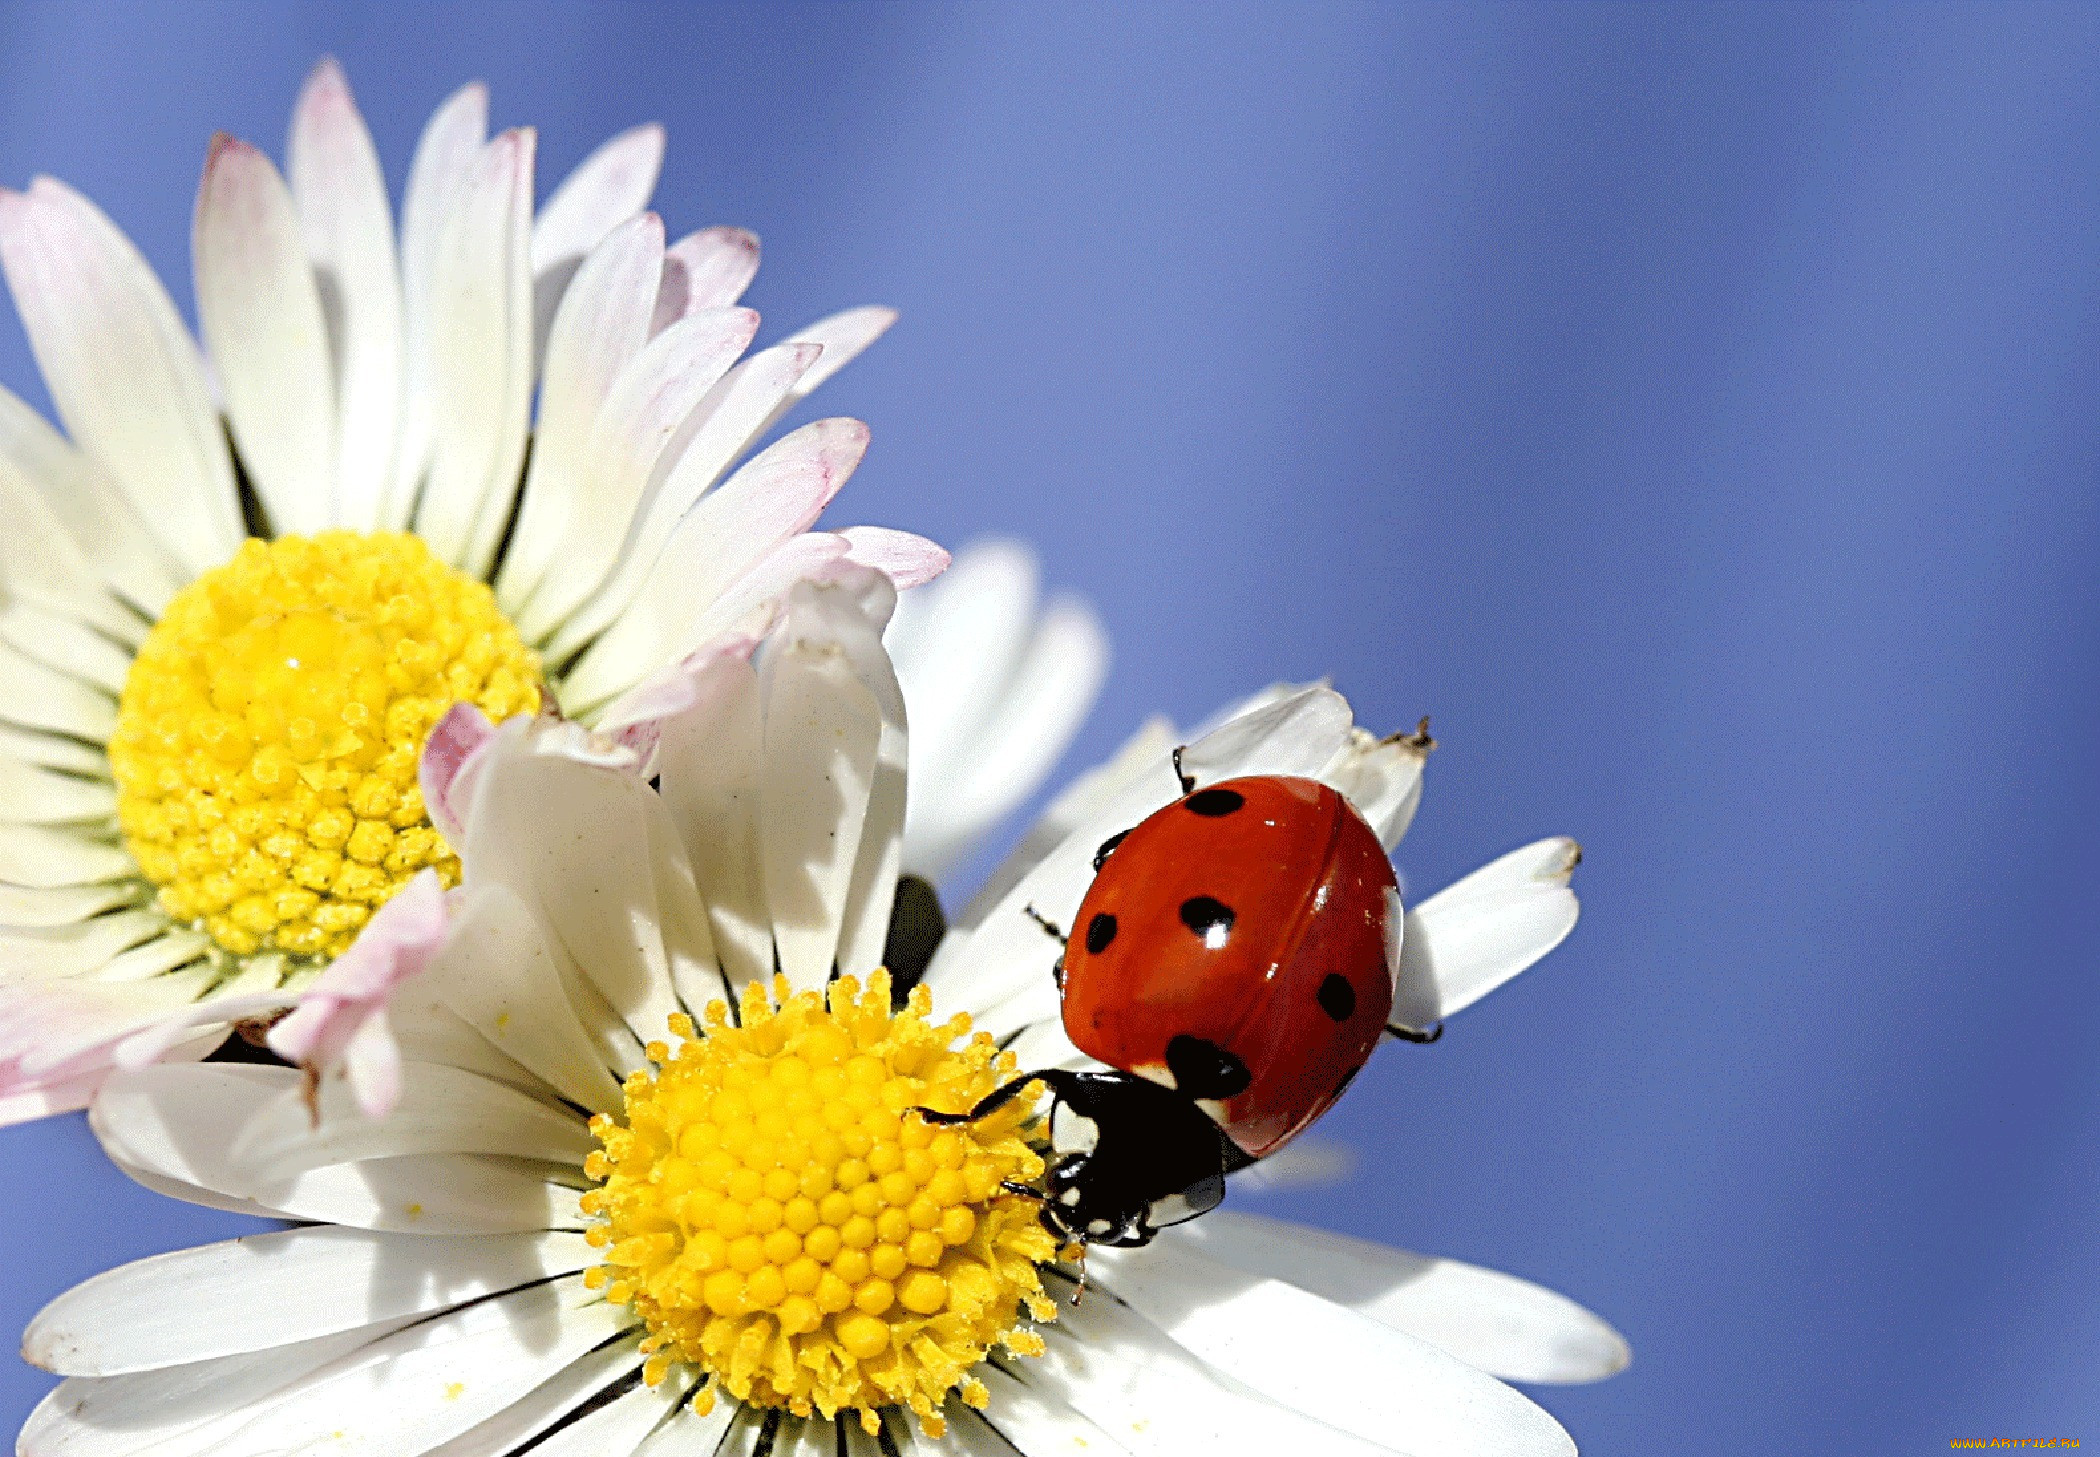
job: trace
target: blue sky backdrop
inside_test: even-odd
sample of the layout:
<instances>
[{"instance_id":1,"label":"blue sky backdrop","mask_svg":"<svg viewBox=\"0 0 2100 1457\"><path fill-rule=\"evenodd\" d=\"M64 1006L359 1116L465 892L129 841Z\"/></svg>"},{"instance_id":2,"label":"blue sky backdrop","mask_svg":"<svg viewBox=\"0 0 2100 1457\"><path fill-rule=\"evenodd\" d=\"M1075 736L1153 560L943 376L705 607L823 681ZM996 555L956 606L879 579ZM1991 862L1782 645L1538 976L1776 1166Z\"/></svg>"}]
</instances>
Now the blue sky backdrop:
<instances>
[{"instance_id":1,"label":"blue sky backdrop","mask_svg":"<svg viewBox=\"0 0 2100 1457\"><path fill-rule=\"evenodd\" d=\"M875 446L841 513L958 542L995 530L1035 541L1053 579L1100 604L1119 654L1102 705L1064 772L1100 756L1153 710L1191 720L1262 681L1331 675L1378 727L1431 715L1442 745L1401 868L1418 894L1538 834L1582 839L1584 922L1562 951L1456 1023L1440 1046L1385 1050L1326 1125L1360 1160L1351 1183L1267 1201L1296 1217L1525 1274L1590 1303L1630 1335L1636 1365L1605 1386L1539 1393L1591 1452L1928 1452L1957 1436L2100 1437L2100 849L2100 295L2100 10L2017 6L1626 6L216 5L0 8L0 181L53 172L91 193L141 244L187 310L189 210L208 135L222 127L280 152L291 99L318 54L343 59L397 190L423 115L462 80L487 79L497 125L536 123L548 180L617 128L658 118L672 129L659 206L672 230L735 222L763 235L766 337L853 302L897 304L903 324L817 402L872 422ZM7 1225L0 1325L112 1262L222 1233L235 1223L131 1188L69 1120L0 1134ZM44 402L18 324L0 324L0 383ZM0 1415L17 1422L47 1383L19 1364L0 1370Z\"/></svg>"}]
</instances>

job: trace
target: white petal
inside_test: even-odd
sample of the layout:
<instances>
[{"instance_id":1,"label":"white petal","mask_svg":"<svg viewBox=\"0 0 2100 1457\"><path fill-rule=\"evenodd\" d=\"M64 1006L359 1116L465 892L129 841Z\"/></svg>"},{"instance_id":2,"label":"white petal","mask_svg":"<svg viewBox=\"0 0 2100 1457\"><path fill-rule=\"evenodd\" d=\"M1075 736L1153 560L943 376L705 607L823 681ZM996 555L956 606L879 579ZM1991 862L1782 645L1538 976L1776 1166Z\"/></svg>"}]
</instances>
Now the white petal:
<instances>
[{"instance_id":1,"label":"white petal","mask_svg":"<svg viewBox=\"0 0 2100 1457\"><path fill-rule=\"evenodd\" d=\"M914 817L921 813L921 778L934 790L963 769L972 751L990 746L979 733L1027 649L1034 626L1040 578L1033 553L1020 543L994 538L964 546L940 581L903 597L887 637L913 718Z\"/></svg>"},{"instance_id":2,"label":"white petal","mask_svg":"<svg viewBox=\"0 0 2100 1457\"><path fill-rule=\"evenodd\" d=\"M692 412L690 434L663 481L644 507L643 519L612 577L590 602L569 617L548 647L549 655L557 659L567 656L611 624L623 611L656 565L671 535L695 503L738 458L821 353L819 345L779 345L756 354L729 371Z\"/></svg>"},{"instance_id":3,"label":"white petal","mask_svg":"<svg viewBox=\"0 0 2100 1457\"><path fill-rule=\"evenodd\" d=\"M534 1457L629 1457L658 1425L677 1418L686 1390L668 1380L655 1386L639 1385L561 1429L533 1450ZM718 1403L725 1423L732 1403Z\"/></svg>"},{"instance_id":4,"label":"white petal","mask_svg":"<svg viewBox=\"0 0 2100 1457\"><path fill-rule=\"evenodd\" d=\"M1179 1457L1198 1452L1226 1457L1272 1457L1275 1453L1314 1452L1326 1457L1364 1457L1402 1448L1406 1432L1390 1432L1392 1446L1362 1440L1252 1393L1248 1388L1214 1374L1167 1336L1113 1298L1097 1291L1079 1306L1061 1309L1057 1322L1042 1329L1050 1347L1041 1359L1014 1363L1010 1370L1045 1403L1070 1406L1135 1457ZM1312 1389L1324 1395L1333 1383L1323 1379ZM1423 1447L1424 1456L1440 1449Z\"/></svg>"},{"instance_id":5,"label":"white petal","mask_svg":"<svg viewBox=\"0 0 2100 1457\"><path fill-rule=\"evenodd\" d=\"M19 601L0 611L0 638L25 654L69 676L97 687L114 697L120 696L132 662L132 654L72 617L56 614L26 601Z\"/></svg>"},{"instance_id":6,"label":"white petal","mask_svg":"<svg viewBox=\"0 0 2100 1457\"><path fill-rule=\"evenodd\" d=\"M1426 1028L1471 1004L1543 957L1573 929L1579 909L1568 882L1581 857L1580 847L1570 839L1553 837L1512 852L1426 900L1408 914L1392 1019L1405 1027Z\"/></svg>"},{"instance_id":7,"label":"white petal","mask_svg":"<svg viewBox=\"0 0 2100 1457\"><path fill-rule=\"evenodd\" d=\"M1079 1051L1066 1036L1059 1014L1054 984L1044 1003L1046 1010L1044 1014L1017 1021L1006 1015L1011 1001L973 1021L977 1030L986 1031L1002 1043L1019 1028L1021 1034L1010 1044L1022 1066L1029 1069L1068 1068L1075 1070L1098 1070L1103 1066Z\"/></svg>"},{"instance_id":8,"label":"white petal","mask_svg":"<svg viewBox=\"0 0 2100 1457\"><path fill-rule=\"evenodd\" d=\"M526 1449L543 1455L549 1448L532 1440L581 1409L639 1378L644 1357L638 1352L639 1332L634 1332L577 1358L533 1390L442 1445L430 1449L427 1457L482 1457L494 1453L512 1454Z\"/></svg>"},{"instance_id":9,"label":"white petal","mask_svg":"<svg viewBox=\"0 0 2100 1457\"><path fill-rule=\"evenodd\" d=\"M622 1106L622 1092L570 1005L557 966L529 911L513 892L500 885L484 885L469 890L446 947L427 975L433 991L466 1023L570 1100L594 1112L616 1113Z\"/></svg>"},{"instance_id":10,"label":"white petal","mask_svg":"<svg viewBox=\"0 0 2100 1457\"><path fill-rule=\"evenodd\" d=\"M1397 734L1382 740L1359 728L1352 730L1349 741L1315 777L1346 796L1389 853L1404 835L1421 800L1423 764L1432 745L1425 735Z\"/></svg>"},{"instance_id":11,"label":"white petal","mask_svg":"<svg viewBox=\"0 0 2100 1457\"><path fill-rule=\"evenodd\" d=\"M1503 1457L1531 1454L1573 1457L1575 1445L1552 1417L1517 1392L1428 1344L1289 1284L1247 1274L1204 1257L1182 1242L1158 1241L1140 1253L1095 1252L1100 1277L1115 1295L1207 1364L1268 1397L1370 1443L1391 1443L1416 1452Z\"/></svg>"},{"instance_id":12,"label":"white petal","mask_svg":"<svg viewBox=\"0 0 2100 1457\"><path fill-rule=\"evenodd\" d=\"M1604 1321L1566 1297L1516 1277L1454 1261L1421 1256L1321 1230L1255 1216L1221 1211L1164 1233L1161 1239L1186 1244L1235 1268L1289 1282L1431 1344L1462 1361L1505 1380L1538 1383L1577 1383L1601 1380L1626 1368L1632 1356L1624 1339Z\"/></svg>"},{"instance_id":13,"label":"white petal","mask_svg":"<svg viewBox=\"0 0 2100 1457\"><path fill-rule=\"evenodd\" d=\"M517 1291L434 1318L369 1345L319 1371L293 1389L251 1410L247 1422L218 1448L221 1457L267 1457L324 1450L348 1457L410 1457L430 1450L497 1413L620 1332L632 1317L581 1289L581 1281L572 1279Z\"/></svg>"},{"instance_id":14,"label":"white petal","mask_svg":"<svg viewBox=\"0 0 2100 1457\"><path fill-rule=\"evenodd\" d=\"M0 879L26 887L43 889L121 879L138 873L130 855L118 845L98 842L68 829L54 826L0 823Z\"/></svg>"},{"instance_id":15,"label":"white petal","mask_svg":"<svg viewBox=\"0 0 2100 1457\"><path fill-rule=\"evenodd\" d=\"M718 1398L710 1412L702 1417L685 1404L663 1421L637 1451L638 1457L747 1457L751 1450L749 1439L755 1423L764 1422L764 1410L745 1407L734 1401ZM731 1425L737 1425L742 1429L732 1434Z\"/></svg>"},{"instance_id":16,"label":"white petal","mask_svg":"<svg viewBox=\"0 0 2100 1457\"><path fill-rule=\"evenodd\" d=\"M756 670L741 657L723 654L704 666L696 707L665 721L657 758L662 793L685 846L708 911L724 970L737 985L772 975L772 937L761 868L760 777L763 751L760 688Z\"/></svg>"},{"instance_id":17,"label":"white petal","mask_svg":"<svg viewBox=\"0 0 2100 1457\"><path fill-rule=\"evenodd\" d=\"M953 558L947 550L929 539L906 531L865 525L844 528L836 534L847 544L847 560L881 573L900 591L927 584L946 571Z\"/></svg>"},{"instance_id":18,"label":"white petal","mask_svg":"<svg viewBox=\"0 0 2100 1457\"><path fill-rule=\"evenodd\" d=\"M433 114L422 135L411 167L402 210L401 263L403 298L403 391L399 440L381 510L380 526L396 530L408 523L429 464L433 421L438 408L431 342L438 257L447 221L464 201L479 165L487 127L487 93L479 82L463 87Z\"/></svg>"},{"instance_id":19,"label":"white petal","mask_svg":"<svg viewBox=\"0 0 2100 1457\"><path fill-rule=\"evenodd\" d=\"M1108 643L1095 614L1083 602L1062 598L1037 618L1034 558L1019 544L993 541L966 548L937 584L903 598L903 610L922 604L895 648L913 719L914 769L906 851L906 867L933 880L942 877L973 850L980 837L1033 793L1067 747L1097 695L1108 664Z\"/></svg>"},{"instance_id":20,"label":"white petal","mask_svg":"<svg viewBox=\"0 0 2100 1457\"><path fill-rule=\"evenodd\" d=\"M206 570L229 559L243 535L229 456L205 382L201 360L163 288L127 238L88 200L53 179L39 178L26 194L0 193L0 259L55 405L73 441L110 471L135 508L194 572Z\"/></svg>"},{"instance_id":21,"label":"white petal","mask_svg":"<svg viewBox=\"0 0 2100 1457\"><path fill-rule=\"evenodd\" d=\"M526 258L535 138L529 129L506 131L481 150L466 189L441 228L430 279L429 380L436 397L429 476L416 515L416 528L441 558L477 576L485 575L516 492L524 456L532 385L531 282Z\"/></svg>"},{"instance_id":22,"label":"white petal","mask_svg":"<svg viewBox=\"0 0 2100 1457\"><path fill-rule=\"evenodd\" d=\"M155 1186L180 1198L188 1187L260 1207L285 1217L373 1229L446 1234L531 1232L581 1228L574 1191L550 1184L532 1166L510 1161L458 1155L414 1155L327 1166L262 1189L228 1157L227 1130L241 1127L258 1109L298 1084L300 1074L290 1069L207 1064L150 1067L113 1076L90 1107L90 1123L109 1154L120 1163L163 1181Z\"/></svg>"},{"instance_id":23,"label":"white petal","mask_svg":"<svg viewBox=\"0 0 2100 1457\"><path fill-rule=\"evenodd\" d=\"M664 131L658 124L645 124L620 133L600 146L558 186L533 225L530 244L538 338L546 339L564 292L583 259L613 231L646 208L659 172L664 148Z\"/></svg>"},{"instance_id":24,"label":"white petal","mask_svg":"<svg viewBox=\"0 0 2100 1457\"><path fill-rule=\"evenodd\" d=\"M135 883L111 882L103 884L46 889L0 884L0 923L20 929L71 925L107 911L139 901L142 889Z\"/></svg>"},{"instance_id":25,"label":"white petal","mask_svg":"<svg viewBox=\"0 0 2100 1457\"><path fill-rule=\"evenodd\" d=\"M823 352L769 419L768 426L826 382L884 334L896 322L896 310L880 306L861 306L831 315L789 336L784 345L818 344Z\"/></svg>"},{"instance_id":26,"label":"white petal","mask_svg":"<svg viewBox=\"0 0 2100 1457\"><path fill-rule=\"evenodd\" d=\"M338 421L336 523L355 530L378 527L399 425L404 350L401 287L390 207L377 153L342 72L332 60L323 60L310 75L294 111L286 169L306 253L316 278L329 337Z\"/></svg>"},{"instance_id":27,"label":"white petal","mask_svg":"<svg viewBox=\"0 0 2100 1457\"><path fill-rule=\"evenodd\" d=\"M776 546L809 527L856 468L868 445L868 427L855 420L832 419L812 423L774 443L683 518L624 616L587 651L562 688L564 701L583 708L607 700L654 665L672 660L702 645L695 628L718 597Z\"/></svg>"},{"instance_id":28,"label":"white petal","mask_svg":"<svg viewBox=\"0 0 2100 1457\"><path fill-rule=\"evenodd\" d=\"M443 1065L466 1071L544 1099L553 1095L548 1083L489 1042L434 994L427 973L399 989L387 1012L402 1061Z\"/></svg>"},{"instance_id":29,"label":"white petal","mask_svg":"<svg viewBox=\"0 0 2100 1457\"><path fill-rule=\"evenodd\" d=\"M0 752L0 820L27 823L53 824L109 820L115 813L115 788L105 781L51 772Z\"/></svg>"},{"instance_id":30,"label":"white petal","mask_svg":"<svg viewBox=\"0 0 2100 1457\"><path fill-rule=\"evenodd\" d=\"M642 1043L664 1036L667 1019L681 1009L672 991L664 919L658 915L650 822L666 814L661 801L636 774L551 755L494 751L476 787L464 858L467 886L505 885L536 909L570 960ZM666 824L662 839L676 838Z\"/></svg>"},{"instance_id":31,"label":"white petal","mask_svg":"<svg viewBox=\"0 0 2100 1457\"><path fill-rule=\"evenodd\" d=\"M414 1318L406 1318L272 1349L105 1378L72 1378L60 1384L34 1411L18 1442L21 1457L130 1457L148 1449L157 1457L214 1457L219 1442L246 1419L248 1410L317 1370L392 1333Z\"/></svg>"},{"instance_id":32,"label":"white petal","mask_svg":"<svg viewBox=\"0 0 2100 1457\"><path fill-rule=\"evenodd\" d=\"M367 1159L434 1153L484 1154L580 1165L596 1144L577 1115L507 1086L449 1067L410 1063L402 1066L399 1099L383 1118L367 1117L340 1078L324 1079L315 1105L309 1105L305 1088L295 1085L259 1107L233 1135L227 1160L255 1190L267 1190L315 1168Z\"/></svg>"},{"instance_id":33,"label":"white petal","mask_svg":"<svg viewBox=\"0 0 2100 1457\"><path fill-rule=\"evenodd\" d=\"M530 600L517 615L519 630L530 640L567 636L567 620L616 569L652 485L680 449L698 406L742 352L758 326L757 314L741 309L721 309L688 316L649 342L612 384L585 437L578 441L563 532L549 553L545 572Z\"/></svg>"},{"instance_id":34,"label":"white petal","mask_svg":"<svg viewBox=\"0 0 2100 1457\"><path fill-rule=\"evenodd\" d=\"M133 648L143 639L144 622L110 593L89 555L79 549L43 495L0 445L0 516L10 527L0 534L0 580L17 606L35 605L49 612L93 626L107 638Z\"/></svg>"},{"instance_id":35,"label":"white petal","mask_svg":"<svg viewBox=\"0 0 2100 1457\"><path fill-rule=\"evenodd\" d=\"M315 276L309 264L290 192L269 159L254 147L222 134L212 144L196 204L193 244L199 324L225 398L228 420L246 469L277 533L312 533L330 524L334 516L335 379Z\"/></svg>"},{"instance_id":36,"label":"white petal","mask_svg":"<svg viewBox=\"0 0 2100 1457\"><path fill-rule=\"evenodd\" d=\"M877 707L881 720L880 737L839 940L838 965L842 974L865 978L882 964L895 891L901 867L907 792L906 708L892 663L882 645L881 634L897 596L887 579L871 573L875 604L832 613L836 638L848 664ZM843 595L845 588L815 590L819 597Z\"/></svg>"},{"instance_id":37,"label":"white petal","mask_svg":"<svg viewBox=\"0 0 2100 1457\"><path fill-rule=\"evenodd\" d=\"M105 753L101 748L50 734L31 731L0 723L0 756L66 774L109 782L111 777Z\"/></svg>"},{"instance_id":38,"label":"white petal","mask_svg":"<svg viewBox=\"0 0 2100 1457\"><path fill-rule=\"evenodd\" d=\"M855 609L832 592L805 586L792 592L786 621L761 670L765 713L760 822L764 884L781 970L796 989L822 988L832 974L876 774L883 733L883 709L850 663L846 643Z\"/></svg>"},{"instance_id":39,"label":"white petal","mask_svg":"<svg viewBox=\"0 0 2100 1457\"><path fill-rule=\"evenodd\" d=\"M167 918L156 909L132 908L57 927L10 927L0 934L0 980L12 981L79 976L98 971L119 955L168 931Z\"/></svg>"},{"instance_id":40,"label":"white petal","mask_svg":"<svg viewBox=\"0 0 2100 1457\"><path fill-rule=\"evenodd\" d=\"M115 732L116 716L114 700L106 693L30 659L11 647L0 643L0 717L26 728L46 730L102 744Z\"/></svg>"},{"instance_id":41,"label":"white petal","mask_svg":"<svg viewBox=\"0 0 2100 1457\"><path fill-rule=\"evenodd\" d=\"M1129 1450L1080 1413L1026 1385L996 1365L986 1365L980 1375L992 1393L991 1404L977 1419L990 1426L1008 1445L1029 1457L1117 1457Z\"/></svg>"},{"instance_id":42,"label":"white petal","mask_svg":"<svg viewBox=\"0 0 2100 1457\"><path fill-rule=\"evenodd\" d=\"M580 515L576 499L592 462L585 453L591 427L619 375L648 340L650 318L664 258L661 221L646 214L612 231L583 261L561 299L548 336L534 443L518 523L499 578L499 592L507 610L514 611L563 547L563 537Z\"/></svg>"},{"instance_id":43,"label":"white petal","mask_svg":"<svg viewBox=\"0 0 2100 1457\"><path fill-rule=\"evenodd\" d=\"M598 1256L575 1234L440 1237L376 1234L327 1226L268 1233L159 1255L105 1272L59 1296L34 1318L23 1338L24 1358L44 1369L68 1376L106 1376L267 1349L438 1309L583 1268ZM296 1293L297 1299L257 1298L270 1291Z\"/></svg>"},{"instance_id":44,"label":"white petal","mask_svg":"<svg viewBox=\"0 0 2100 1457\"><path fill-rule=\"evenodd\" d=\"M760 248L758 236L738 227L714 227L688 235L667 249L653 327L657 330L696 310L734 305L753 279L759 266Z\"/></svg>"},{"instance_id":45,"label":"white petal","mask_svg":"<svg viewBox=\"0 0 2100 1457\"><path fill-rule=\"evenodd\" d=\"M34 493L42 507L34 516L8 503L9 520L19 523L25 538L43 538L39 527L46 516L59 525L72 550L92 565L94 575L150 617L157 616L188 574L142 520L135 508L102 468L63 439L46 421L10 392L0 388L0 456L23 493ZM123 642L142 642L145 624L117 619L99 624ZM52 564L63 573L72 567L63 556Z\"/></svg>"},{"instance_id":46,"label":"white petal","mask_svg":"<svg viewBox=\"0 0 2100 1457\"><path fill-rule=\"evenodd\" d=\"M1185 740L1167 719L1156 717L1143 724L1108 760L1082 773L1057 796L987 882L954 919L953 926L964 931L980 923L1030 871L1125 788L1156 772L1160 763L1169 761L1172 749Z\"/></svg>"}]
</instances>

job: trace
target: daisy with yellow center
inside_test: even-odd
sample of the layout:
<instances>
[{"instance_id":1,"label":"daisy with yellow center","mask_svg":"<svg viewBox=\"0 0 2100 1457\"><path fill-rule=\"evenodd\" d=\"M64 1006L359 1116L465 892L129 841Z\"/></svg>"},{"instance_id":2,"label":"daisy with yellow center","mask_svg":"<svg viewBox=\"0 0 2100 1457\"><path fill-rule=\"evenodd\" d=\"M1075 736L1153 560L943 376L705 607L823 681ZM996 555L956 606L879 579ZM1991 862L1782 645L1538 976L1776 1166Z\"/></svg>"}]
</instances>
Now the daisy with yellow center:
<instances>
[{"instance_id":1,"label":"daisy with yellow center","mask_svg":"<svg viewBox=\"0 0 2100 1457\"><path fill-rule=\"evenodd\" d=\"M837 585L793 589L779 630L754 658L727 651L696 662L648 764L563 726L513 719L457 765L425 776L438 801L459 803L462 883L448 911L418 931L390 904L293 1017L381 988L401 1063L393 1115L366 1119L353 1092L358 1053L311 1088L293 1067L171 1063L116 1074L93 1100L90 1121L111 1157L157 1190L300 1222L298 1227L124 1266L61 1297L31 1325L25 1353L66 1377L21 1434L24 1455L307 1452L395 1457L531 1451L533 1457L1268 1456L1278 1453L1568 1457L1573 1443L1543 1410L1497 1380L1594 1380L1624 1364L1624 1345L1604 1323L1556 1294L1493 1272L1219 1211L1128 1251L1093 1250L1081 1277L1040 1220L1049 1099L1019 1099L975 1122L932 1127L917 1110L960 1111L1029 1068L1048 1031L1002 1006L1052 978L1042 933L1026 950L1028 988L1003 966L902 989L882 963L900 865L909 749L902 696L879 634L895 594L877 574L850 574ZM1358 738L1335 695L1310 689L1276 698L1190 742L1186 759L1223 775L1312 761L1378 813L1410 804L1418 760ZM1070 823L1126 808L1143 779L1111 770L1082 782L1111 795ZM1438 970L1463 979L1473 936L1439 943Z\"/></svg>"},{"instance_id":2,"label":"daisy with yellow center","mask_svg":"<svg viewBox=\"0 0 2100 1457\"><path fill-rule=\"evenodd\" d=\"M339 69L324 62L299 96L283 173L258 149L223 136L210 145L193 230L201 352L145 261L93 203L48 177L0 197L0 259L66 436L0 391L0 846L0 1123L80 1105L112 1063L189 1040L191 1052L303 987L421 870L455 881L456 860L423 806L416 768L429 730L456 701L499 719L553 709L592 727L631 726L661 675L723 634L764 632L787 586L863 564L910 584L940 570L945 554L902 532L808 530L867 445L858 421L817 420L737 463L782 416L888 326L887 309L850 310L743 358L760 321L736 302L757 267L757 239L718 227L670 243L648 204L664 143L653 125L614 137L533 210L534 133L488 134L485 90L469 85L436 111L415 151L397 229L373 145Z\"/></svg>"}]
</instances>

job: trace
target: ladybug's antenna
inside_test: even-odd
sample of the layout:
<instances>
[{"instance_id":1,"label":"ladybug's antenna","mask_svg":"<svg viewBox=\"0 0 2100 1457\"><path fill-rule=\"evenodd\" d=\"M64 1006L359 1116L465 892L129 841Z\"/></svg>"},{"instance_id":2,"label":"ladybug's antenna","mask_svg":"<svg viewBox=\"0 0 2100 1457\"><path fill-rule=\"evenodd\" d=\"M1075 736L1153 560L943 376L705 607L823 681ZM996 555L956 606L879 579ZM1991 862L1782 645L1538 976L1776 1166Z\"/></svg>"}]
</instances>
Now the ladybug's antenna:
<instances>
[{"instance_id":1,"label":"ladybug's antenna","mask_svg":"<svg viewBox=\"0 0 2100 1457\"><path fill-rule=\"evenodd\" d=\"M1059 925L1043 916L1031 905L1024 905L1023 912L1050 936L1062 946L1067 942L1067 935Z\"/></svg>"},{"instance_id":2,"label":"ladybug's antenna","mask_svg":"<svg viewBox=\"0 0 2100 1457\"><path fill-rule=\"evenodd\" d=\"M1387 1034L1398 1039L1419 1045L1429 1045L1441 1039L1445 1026L1440 1022L1426 1032L1390 1023L1384 1028Z\"/></svg>"},{"instance_id":3,"label":"ladybug's antenna","mask_svg":"<svg viewBox=\"0 0 2100 1457\"><path fill-rule=\"evenodd\" d=\"M1172 752L1171 759L1173 770L1179 782L1181 795L1185 797L1194 792L1196 785L1196 778L1183 769L1183 757L1186 746L1176 746Z\"/></svg>"}]
</instances>

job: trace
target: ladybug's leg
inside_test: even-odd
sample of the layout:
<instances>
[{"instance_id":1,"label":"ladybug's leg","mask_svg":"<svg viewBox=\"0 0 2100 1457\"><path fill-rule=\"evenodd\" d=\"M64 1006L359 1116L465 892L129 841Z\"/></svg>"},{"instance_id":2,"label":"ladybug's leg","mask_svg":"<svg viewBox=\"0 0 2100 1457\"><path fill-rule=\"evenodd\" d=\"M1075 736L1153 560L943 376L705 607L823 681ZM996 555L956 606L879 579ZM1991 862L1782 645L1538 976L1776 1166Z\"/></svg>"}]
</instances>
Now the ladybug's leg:
<instances>
[{"instance_id":1,"label":"ladybug's leg","mask_svg":"<svg viewBox=\"0 0 2100 1457\"><path fill-rule=\"evenodd\" d=\"M1183 769L1183 757L1186 746L1177 746L1172 752L1171 759L1174 772L1180 785L1181 794L1185 797L1195 791L1196 779Z\"/></svg>"},{"instance_id":2,"label":"ladybug's leg","mask_svg":"<svg viewBox=\"0 0 2100 1457\"><path fill-rule=\"evenodd\" d=\"M944 1112L920 1106L913 1109L930 1125L955 1125L973 1122L988 1116L1020 1096L1030 1087L1039 1083L1049 1086L1055 1092L1063 1075L1053 1071L1046 1073L1027 1073L995 1089L970 1109L959 1113Z\"/></svg>"},{"instance_id":3,"label":"ladybug's leg","mask_svg":"<svg viewBox=\"0 0 2100 1457\"><path fill-rule=\"evenodd\" d=\"M1426 1032L1388 1023L1385 1029L1387 1034L1397 1039L1420 1045L1427 1045L1437 1042L1443 1036L1444 1025L1440 1022Z\"/></svg>"}]
</instances>

